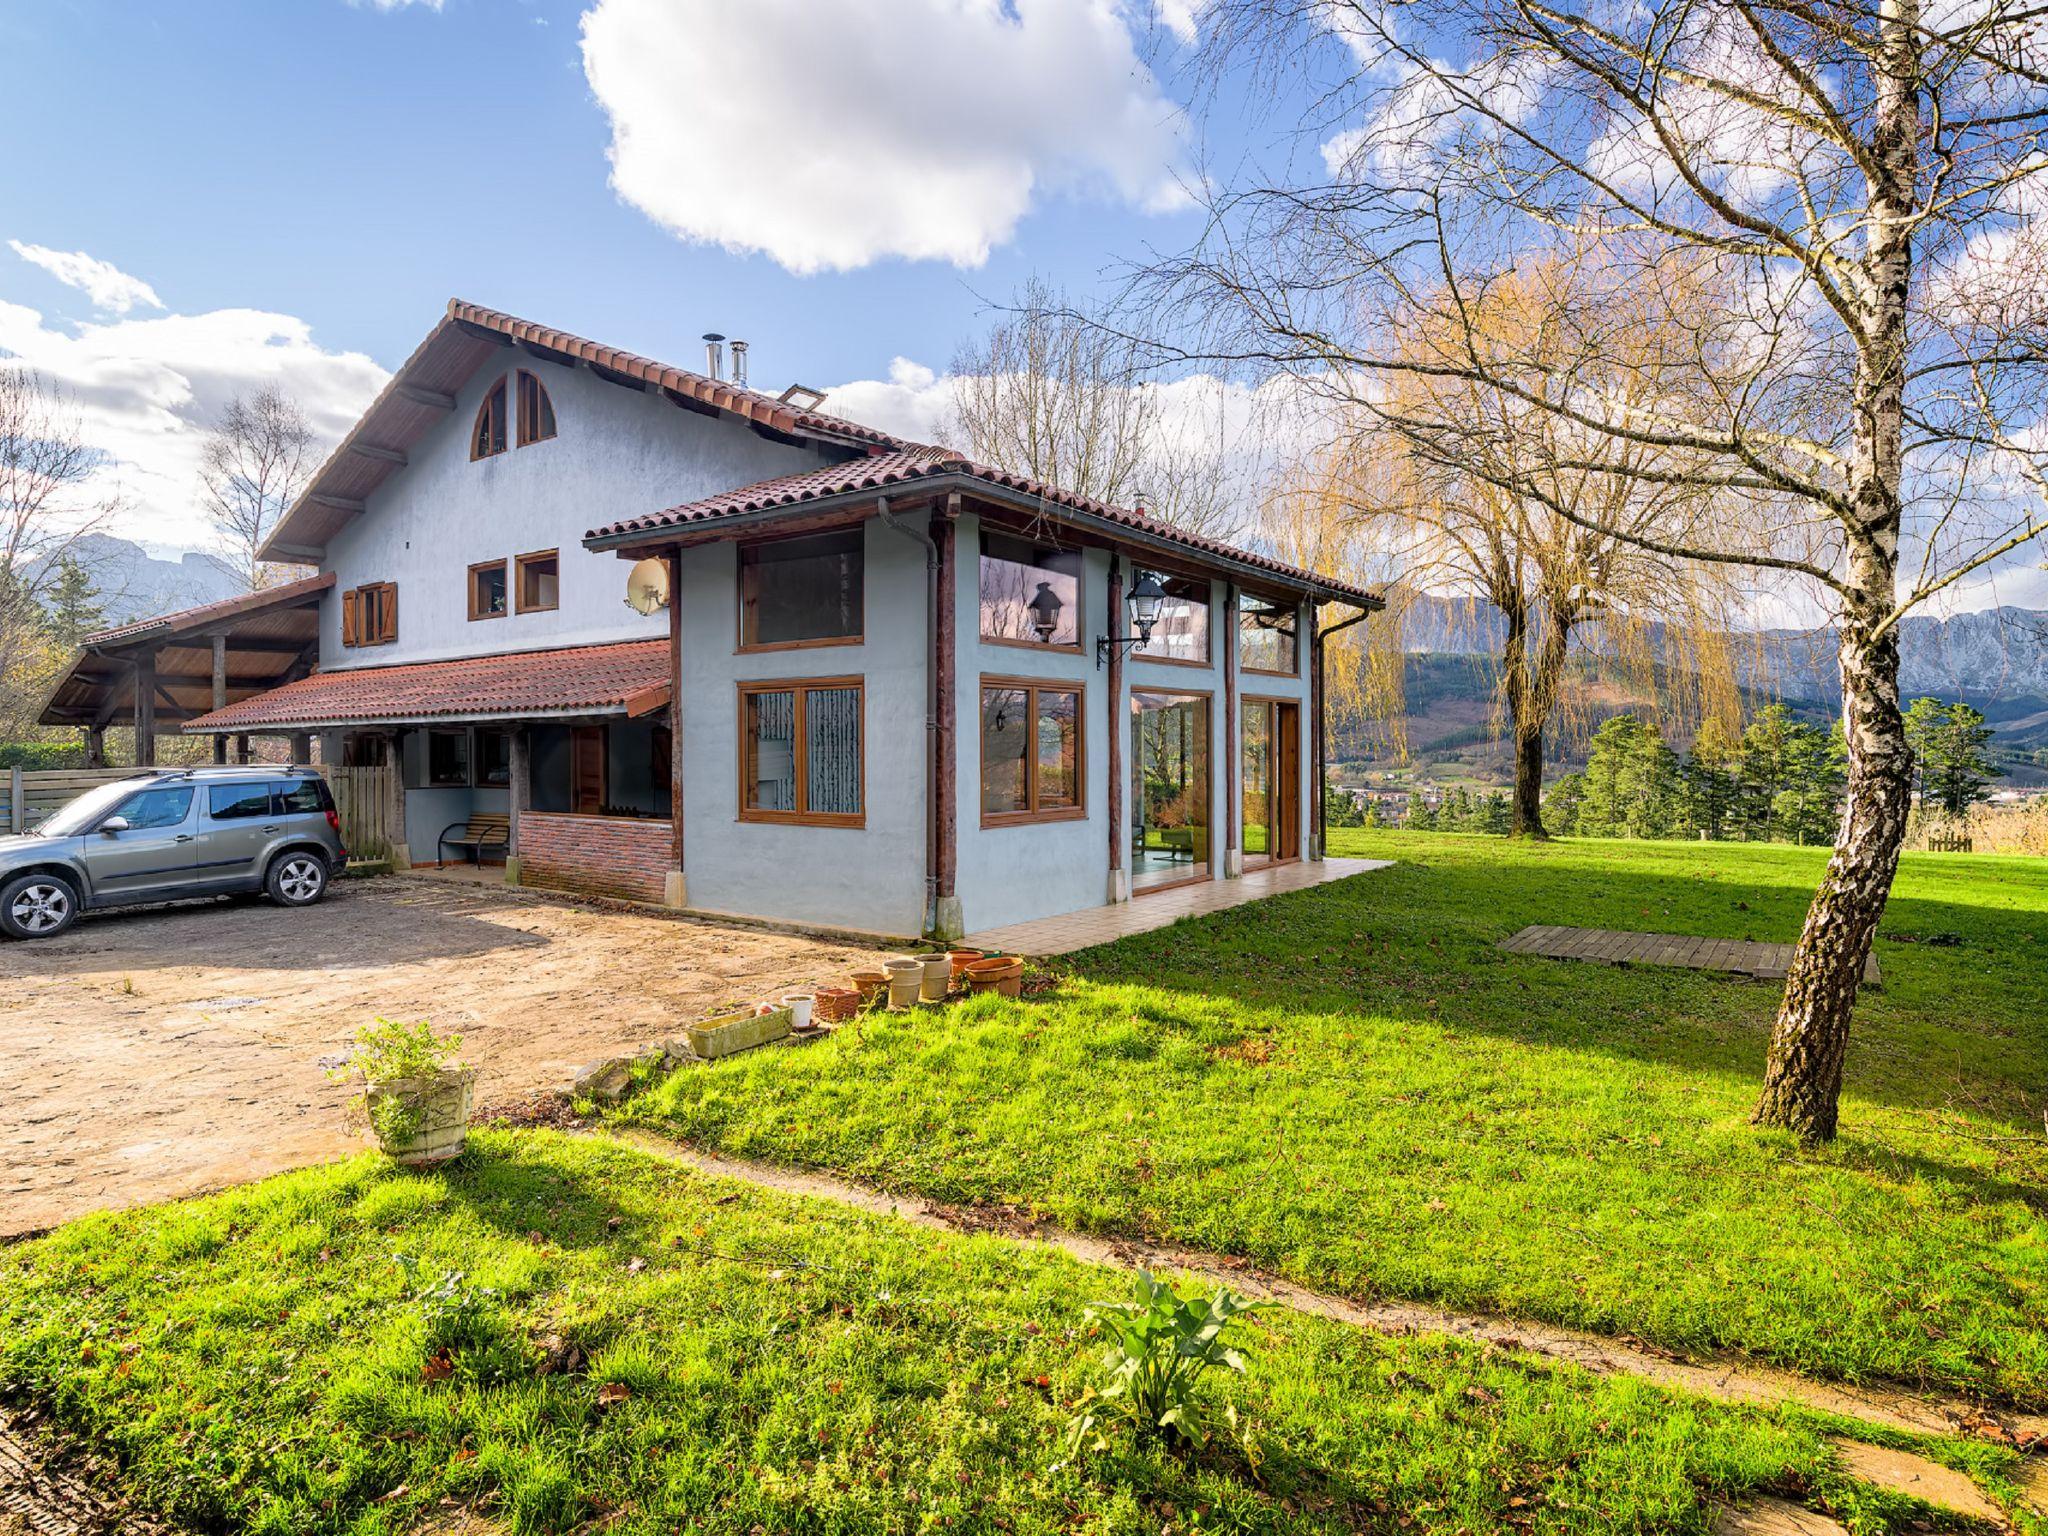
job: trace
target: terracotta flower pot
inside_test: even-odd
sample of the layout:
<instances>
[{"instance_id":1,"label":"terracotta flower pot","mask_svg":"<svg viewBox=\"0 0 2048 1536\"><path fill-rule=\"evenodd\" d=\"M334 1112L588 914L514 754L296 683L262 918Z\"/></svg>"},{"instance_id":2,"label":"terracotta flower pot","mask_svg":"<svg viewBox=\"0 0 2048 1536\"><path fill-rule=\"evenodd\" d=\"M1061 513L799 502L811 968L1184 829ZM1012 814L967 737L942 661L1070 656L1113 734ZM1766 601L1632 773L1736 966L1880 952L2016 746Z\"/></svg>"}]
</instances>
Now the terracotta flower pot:
<instances>
[{"instance_id":1,"label":"terracotta flower pot","mask_svg":"<svg viewBox=\"0 0 2048 1536\"><path fill-rule=\"evenodd\" d=\"M974 962L967 969L967 982L976 993L994 990L1006 997L1016 998L1021 995L1023 963L1020 957L993 957Z\"/></svg>"},{"instance_id":2,"label":"terracotta flower pot","mask_svg":"<svg viewBox=\"0 0 2048 1536\"><path fill-rule=\"evenodd\" d=\"M889 1006L893 1010L907 1009L918 1002L923 982L924 966L921 960L908 957L900 957L885 961L883 967L888 977Z\"/></svg>"},{"instance_id":3,"label":"terracotta flower pot","mask_svg":"<svg viewBox=\"0 0 2048 1536\"><path fill-rule=\"evenodd\" d=\"M885 996L889 983L889 976L885 971L878 969L852 971L849 980L862 1005L872 1004Z\"/></svg>"},{"instance_id":4,"label":"terracotta flower pot","mask_svg":"<svg viewBox=\"0 0 2048 1536\"><path fill-rule=\"evenodd\" d=\"M946 952L932 952L915 957L923 967L920 996L922 1001L930 1003L943 1002L950 988L952 973L950 955Z\"/></svg>"},{"instance_id":5,"label":"terracotta flower pot","mask_svg":"<svg viewBox=\"0 0 2048 1536\"><path fill-rule=\"evenodd\" d=\"M957 947L949 951L951 977L955 984L961 983L968 966L975 961L984 958L984 951L975 948Z\"/></svg>"}]
</instances>

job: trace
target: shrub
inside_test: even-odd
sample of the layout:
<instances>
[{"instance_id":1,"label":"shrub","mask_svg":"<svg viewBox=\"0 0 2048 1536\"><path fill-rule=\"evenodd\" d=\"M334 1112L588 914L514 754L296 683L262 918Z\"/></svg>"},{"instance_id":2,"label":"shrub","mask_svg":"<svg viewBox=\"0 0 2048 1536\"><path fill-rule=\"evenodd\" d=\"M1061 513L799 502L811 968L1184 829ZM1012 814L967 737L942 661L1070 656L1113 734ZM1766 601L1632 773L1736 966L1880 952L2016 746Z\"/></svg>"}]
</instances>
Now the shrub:
<instances>
[{"instance_id":1,"label":"shrub","mask_svg":"<svg viewBox=\"0 0 2048 1536\"><path fill-rule=\"evenodd\" d=\"M1133 1301L1091 1305L1085 1316L1107 1328L1114 1339L1103 1359L1104 1380L1084 1394L1067 1429L1070 1453L1107 1446L1100 1428L1108 1417L1132 1419L1140 1435L1159 1435L1193 1448L1207 1444L1213 1426L1212 1413L1195 1392L1200 1379L1212 1366L1242 1373L1243 1356L1223 1338L1231 1320L1260 1306L1219 1286L1206 1303L1179 1298L1171 1286L1141 1268L1136 1275ZM1224 1411L1232 1430L1237 1429L1234 1407Z\"/></svg>"}]
</instances>

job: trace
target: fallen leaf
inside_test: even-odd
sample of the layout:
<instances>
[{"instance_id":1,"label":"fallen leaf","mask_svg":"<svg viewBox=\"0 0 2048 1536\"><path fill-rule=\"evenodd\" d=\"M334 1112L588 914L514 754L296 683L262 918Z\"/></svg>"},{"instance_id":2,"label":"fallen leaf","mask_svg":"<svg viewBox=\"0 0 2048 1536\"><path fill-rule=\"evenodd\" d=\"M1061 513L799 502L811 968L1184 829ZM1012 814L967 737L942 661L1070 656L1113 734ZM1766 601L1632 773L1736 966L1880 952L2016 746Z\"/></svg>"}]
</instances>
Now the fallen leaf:
<instances>
[{"instance_id":1,"label":"fallen leaf","mask_svg":"<svg viewBox=\"0 0 2048 1536\"><path fill-rule=\"evenodd\" d=\"M430 1383L448 1379L453 1375L455 1364L451 1350L444 1345L437 1353L426 1361L421 1370L421 1382Z\"/></svg>"},{"instance_id":2,"label":"fallen leaf","mask_svg":"<svg viewBox=\"0 0 2048 1536\"><path fill-rule=\"evenodd\" d=\"M622 1382L608 1382L600 1386L596 1395L597 1405L601 1408L609 1408L629 1400L631 1395L630 1389Z\"/></svg>"}]
</instances>

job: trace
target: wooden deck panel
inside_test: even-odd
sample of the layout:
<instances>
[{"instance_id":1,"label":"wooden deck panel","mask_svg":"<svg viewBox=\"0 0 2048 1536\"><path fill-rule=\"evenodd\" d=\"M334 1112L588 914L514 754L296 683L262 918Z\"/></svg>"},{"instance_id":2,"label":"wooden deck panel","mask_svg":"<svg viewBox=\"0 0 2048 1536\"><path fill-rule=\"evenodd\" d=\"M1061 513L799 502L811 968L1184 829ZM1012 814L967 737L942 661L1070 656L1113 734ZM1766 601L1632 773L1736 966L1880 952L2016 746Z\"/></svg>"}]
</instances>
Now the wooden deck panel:
<instances>
[{"instance_id":1,"label":"wooden deck panel","mask_svg":"<svg viewBox=\"0 0 2048 1536\"><path fill-rule=\"evenodd\" d=\"M1785 979L1795 947L1790 944L1667 934L1540 925L1529 925L1500 941L1498 948L1510 953L1613 964L1641 964L1727 972L1773 981ZM1883 984L1874 954L1865 961L1864 983L1874 987Z\"/></svg>"}]
</instances>

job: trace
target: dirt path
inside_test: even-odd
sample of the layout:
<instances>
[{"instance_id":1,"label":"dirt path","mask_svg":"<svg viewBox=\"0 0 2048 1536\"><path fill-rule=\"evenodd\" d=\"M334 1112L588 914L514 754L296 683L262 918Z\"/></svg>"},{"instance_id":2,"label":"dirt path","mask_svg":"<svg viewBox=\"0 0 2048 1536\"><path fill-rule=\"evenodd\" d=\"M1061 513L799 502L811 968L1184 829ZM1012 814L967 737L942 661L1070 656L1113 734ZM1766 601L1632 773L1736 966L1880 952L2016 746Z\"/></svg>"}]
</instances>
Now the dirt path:
<instances>
[{"instance_id":1,"label":"dirt path","mask_svg":"<svg viewBox=\"0 0 2048 1536\"><path fill-rule=\"evenodd\" d=\"M319 907L293 912L263 904L186 906L90 919L55 941L0 944L0 1238L44 1229L89 1211L182 1196L345 1155L362 1145L342 1126L345 1088L327 1081L322 1065L371 1017L425 1018L464 1037L463 1056L479 1067L478 1105L502 1104L566 1084L582 1063L667 1038L720 1002L772 995L846 971L865 950L748 928L602 910L505 890L414 879L345 882Z\"/></svg>"},{"instance_id":2,"label":"dirt path","mask_svg":"<svg viewBox=\"0 0 2048 1536\"><path fill-rule=\"evenodd\" d=\"M1633 1343L1540 1323L1447 1311L1420 1304L1394 1301L1363 1303L1301 1287L1258 1270L1245 1260L1195 1250L1080 1234L986 1207L955 1208L893 1197L875 1188L825 1175L725 1157L637 1129L606 1133L636 1148L705 1173L733 1178L781 1192L814 1197L944 1230L987 1231L1053 1246L1087 1264L1179 1270L1262 1300L1385 1335L1439 1334L1540 1354L1604 1375L1627 1375L1717 1401L1768 1406L1792 1403L1886 1430L1983 1438L2036 1450L2027 1462L2026 1497L2037 1513L2048 1516L2048 1415L1988 1410L1960 1400L1925 1397L1893 1386L1828 1383L1746 1360L1687 1361ZM1997 1511L1969 1479L1914 1454L1838 1443L1847 1471L1973 1518L1996 1517Z\"/></svg>"}]
</instances>

